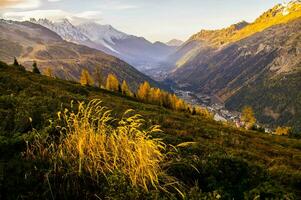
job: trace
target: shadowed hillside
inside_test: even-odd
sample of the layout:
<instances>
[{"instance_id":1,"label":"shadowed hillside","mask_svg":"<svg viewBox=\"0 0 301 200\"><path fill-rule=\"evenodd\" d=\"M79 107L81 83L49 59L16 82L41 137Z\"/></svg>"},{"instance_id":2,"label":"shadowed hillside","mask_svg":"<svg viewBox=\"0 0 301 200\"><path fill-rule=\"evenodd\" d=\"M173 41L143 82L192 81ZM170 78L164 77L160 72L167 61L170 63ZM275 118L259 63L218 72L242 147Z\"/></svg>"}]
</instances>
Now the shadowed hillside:
<instances>
[{"instance_id":1,"label":"shadowed hillside","mask_svg":"<svg viewBox=\"0 0 301 200\"><path fill-rule=\"evenodd\" d=\"M3 173L1 180L1 188L3 199L14 199L18 198L29 199L49 199L57 197L68 199L73 198L88 199L100 197L115 199L181 199L184 195L186 199L253 199L259 196L263 198L298 199L301 193L300 189L301 141L285 137L268 135L263 133L233 128L216 122L209 118L189 114L185 112L176 112L154 105L141 103L132 98L115 93L93 87L82 87L78 83L65 81L23 71L14 66L9 66L0 62L0 134L1 165ZM36 138L45 138L49 142L59 142L57 124L59 124L58 111L64 112L64 108L72 109L69 103L73 100L75 106L79 100L86 102L96 98L102 100L102 105L112 110L112 116L119 119L126 110L133 109L144 118L146 127L158 124L164 132L153 132L150 138L161 138L166 145L164 161L160 162L160 167L169 178L163 180L161 175L159 176L160 182L165 183L171 178L177 182L177 189L162 185L167 191L150 187L151 183L146 183L149 187L148 191L139 186L132 185L127 175L110 172L104 177L99 176L97 180L93 179L93 175L64 174L60 171L52 170L48 160L38 160L37 157L27 156L27 160L20 153L26 150L26 140L30 144L35 144ZM175 149L169 145L176 146L182 144ZM52 119L52 125L48 120ZM113 121L112 127L116 126ZM47 155L47 150L43 156Z\"/></svg>"}]
</instances>

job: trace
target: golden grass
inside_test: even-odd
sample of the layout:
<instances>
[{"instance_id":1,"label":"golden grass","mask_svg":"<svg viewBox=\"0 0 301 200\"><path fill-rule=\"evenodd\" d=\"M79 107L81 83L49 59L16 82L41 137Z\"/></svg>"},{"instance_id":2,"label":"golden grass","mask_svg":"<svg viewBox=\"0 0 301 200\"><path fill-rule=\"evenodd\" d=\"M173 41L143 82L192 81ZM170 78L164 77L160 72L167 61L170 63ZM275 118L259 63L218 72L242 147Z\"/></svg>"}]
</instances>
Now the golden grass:
<instances>
[{"instance_id":1,"label":"golden grass","mask_svg":"<svg viewBox=\"0 0 301 200\"><path fill-rule=\"evenodd\" d=\"M162 169L160 168L160 164L165 157L162 152L165 148L164 143L159 139L152 139L149 134L161 131L158 126L154 126L147 129L143 129L144 122L140 115L131 115L131 110L126 111L120 120L114 119L106 108L101 106L101 100L92 100L86 106L83 102L79 104L76 112L67 110L58 113L58 117L65 126L61 128L63 136L57 143L52 140L45 142L39 137L28 147L25 155L29 158L47 160L52 164L54 172L59 172L80 175L88 175L94 180L99 181L99 178L116 172L124 174L134 186L139 186L147 190L152 186L156 188L159 186L159 177L164 174Z\"/></svg>"}]
</instances>

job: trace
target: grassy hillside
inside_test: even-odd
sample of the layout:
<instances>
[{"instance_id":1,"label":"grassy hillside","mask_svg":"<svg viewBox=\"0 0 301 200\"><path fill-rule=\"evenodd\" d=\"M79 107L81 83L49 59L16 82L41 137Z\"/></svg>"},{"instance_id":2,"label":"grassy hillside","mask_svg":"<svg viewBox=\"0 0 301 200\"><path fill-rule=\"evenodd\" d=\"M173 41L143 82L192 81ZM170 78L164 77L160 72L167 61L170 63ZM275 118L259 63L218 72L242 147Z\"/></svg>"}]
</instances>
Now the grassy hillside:
<instances>
[{"instance_id":1,"label":"grassy hillside","mask_svg":"<svg viewBox=\"0 0 301 200\"><path fill-rule=\"evenodd\" d=\"M298 199L301 194L301 141L284 137L268 135L263 133L236 129L216 122L208 118L193 115L183 112L175 112L158 106L140 103L134 99L93 87L83 87L78 84L18 70L15 66L9 66L0 62L0 146L1 158L0 185L3 199L53 199L77 199L174 199L178 198L193 199L255 199L259 194L260 198ZM161 153L165 154L164 161L160 163L160 167L172 180L176 180L178 190L164 185L168 192L158 188L151 188L147 191L142 187L131 185L127 176L113 172L104 177L100 177L97 181L86 176L63 174L50 170L51 168L48 162L40 162L34 159L26 159L20 154L26 150L26 140L30 145L38 134L42 137L49 138L48 135L57 135L57 126L50 126L49 119L55 124L58 120L57 112L65 108L70 109L70 101L87 101L97 98L103 100L103 105L113 110L112 117L119 118L127 109L133 109L145 119L146 127L158 124L164 132L153 133L151 138L162 138L163 142L167 144L166 149ZM169 145L175 146L184 142L192 142L175 149ZM160 179L161 184L166 182Z\"/></svg>"}]
</instances>

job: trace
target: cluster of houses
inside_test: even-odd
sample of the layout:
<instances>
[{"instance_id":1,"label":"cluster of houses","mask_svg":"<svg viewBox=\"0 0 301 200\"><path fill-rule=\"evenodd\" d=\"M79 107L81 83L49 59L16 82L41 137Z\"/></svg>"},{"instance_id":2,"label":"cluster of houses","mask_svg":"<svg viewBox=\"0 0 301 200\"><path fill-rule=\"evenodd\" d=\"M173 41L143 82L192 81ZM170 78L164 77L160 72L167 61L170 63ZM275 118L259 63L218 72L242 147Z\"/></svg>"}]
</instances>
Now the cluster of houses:
<instances>
[{"instance_id":1,"label":"cluster of houses","mask_svg":"<svg viewBox=\"0 0 301 200\"><path fill-rule=\"evenodd\" d=\"M223 104L217 103L212 103L211 98L210 96L202 94L197 95L189 91L176 90L175 93L176 95L192 105L198 105L207 108L209 112L213 113L214 117L213 117L215 121L224 122L232 122L237 128L241 128L245 127L245 123L241 120L241 114L240 112L232 111L227 110ZM258 123L254 125L258 128L264 128L265 133L271 133L273 132L270 128L260 126Z\"/></svg>"}]
</instances>

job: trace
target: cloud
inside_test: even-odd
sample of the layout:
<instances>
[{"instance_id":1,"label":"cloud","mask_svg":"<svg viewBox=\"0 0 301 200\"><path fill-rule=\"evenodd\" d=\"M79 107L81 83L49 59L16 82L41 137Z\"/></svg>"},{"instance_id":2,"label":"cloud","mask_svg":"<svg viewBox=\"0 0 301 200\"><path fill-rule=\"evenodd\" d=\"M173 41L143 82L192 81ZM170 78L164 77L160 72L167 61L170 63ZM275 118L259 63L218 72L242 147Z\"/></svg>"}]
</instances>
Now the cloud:
<instances>
[{"instance_id":1,"label":"cloud","mask_svg":"<svg viewBox=\"0 0 301 200\"><path fill-rule=\"evenodd\" d=\"M38 8L41 4L40 0L0 0L0 9L3 8L18 8L23 9Z\"/></svg>"},{"instance_id":2,"label":"cloud","mask_svg":"<svg viewBox=\"0 0 301 200\"><path fill-rule=\"evenodd\" d=\"M138 6L137 5L127 4L122 3L119 1L107 0L103 2L101 6L99 6L100 9L105 10L126 10L138 8Z\"/></svg>"},{"instance_id":3,"label":"cloud","mask_svg":"<svg viewBox=\"0 0 301 200\"><path fill-rule=\"evenodd\" d=\"M22 2L22 0L1 0L0 3L0 8L6 8L6 7L14 5Z\"/></svg>"},{"instance_id":4,"label":"cloud","mask_svg":"<svg viewBox=\"0 0 301 200\"><path fill-rule=\"evenodd\" d=\"M93 21L97 22L101 20L101 12L99 11L88 11L77 13L73 13L57 9L53 9L55 10L32 10L28 11L12 12L7 12L1 15L5 19L7 19L21 21L29 20L31 18L39 19L42 18L46 18L53 21L58 21L64 18L66 18L73 22L74 24L81 23L87 21Z\"/></svg>"}]
</instances>

